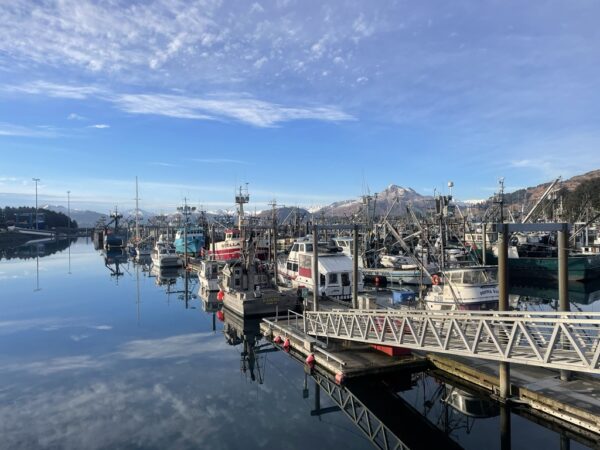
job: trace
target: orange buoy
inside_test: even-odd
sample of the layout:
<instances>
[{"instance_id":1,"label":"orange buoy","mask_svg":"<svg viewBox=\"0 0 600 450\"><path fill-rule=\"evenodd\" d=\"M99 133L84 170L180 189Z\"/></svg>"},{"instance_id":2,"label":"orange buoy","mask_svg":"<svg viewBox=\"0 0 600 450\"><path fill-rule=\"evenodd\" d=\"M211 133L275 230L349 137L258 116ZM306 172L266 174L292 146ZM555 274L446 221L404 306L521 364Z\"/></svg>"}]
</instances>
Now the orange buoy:
<instances>
[{"instance_id":1,"label":"orange buoy","mask_svg":"<svg viewBox=\"0 0 600 450\"><path fill-rule=\"evenodd\" d=\"M218 320L222 322L224 321L224 313L221 311L217 311L216 315Z\"/></svg>"},{"instance_id":2,"label":"orange buoy","mask_svg":"<svg viewBox=\"0 0 600 450\"><path fill-rule=\"evenodd\" d=\"M274 338L274 343L276 344L280 344L282 343L282 339L279 335Z\"/></svg>"},{"instance_id":3,"label":"orange buoy","mask_svg":"<svg viewBox=\"0 0 600 450\"><path fill-rule=\"evenodd\" d=\"M435 285L439 285L440 283L440 277L436 274L435 273L432 277L432 284Z\"/></svg>"},{"instance_id":4,"label":"orange buoy","mask_svg":"<svg viewBox=\"0 0 600 450\"><path fill-rule=\"evenodd\" d=\"M284 350L287 352L289 351L291 345L290 342L289 338L286 338L283 345Z\"/></svg>"},{"instance_id":5,"label":"orange buoy","mask_svg":"<svg viewBox=\"0 0 600 450\"><path fill-rule=\"evenodd\" d=\"M221 290L220 290L217 295L217 300L219 301L223 301L224 297L224 292Z\"/></svg>"}]
</instances>

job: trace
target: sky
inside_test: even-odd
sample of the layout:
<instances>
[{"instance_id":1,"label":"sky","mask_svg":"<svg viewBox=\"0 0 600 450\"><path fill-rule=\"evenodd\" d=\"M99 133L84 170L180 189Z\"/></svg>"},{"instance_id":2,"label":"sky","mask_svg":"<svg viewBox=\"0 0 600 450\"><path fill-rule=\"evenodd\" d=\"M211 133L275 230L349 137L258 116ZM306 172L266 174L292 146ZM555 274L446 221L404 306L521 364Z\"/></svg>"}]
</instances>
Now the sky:
<instances>
[{"instance_id":1,"label":"sky","mask_svg":"<svg viewBox=\"0 0 600 450\"><path fill-rule=\"evenodd\" d=\"M208 0L102 1L74 0L42 1L14 0L0 3L0 205L34 205L36 177L39 204L66 205L68 190L72 208L105 212L114 207L129 208L134 204L136 175L139 180L140 208L167 212L186 201L208 210L233 209L234 188L248 183L252 209L263 210L273 200L282 205L317 206L382 190L394 183L426 195L447 190L447 181L454 181L453 195L462 200L486 198L495 191L502 176L508 191L600 168L600 26L600 3L591 0L545 1L346 1L280 0L264 1Z\"/></svg>"}]
</instances>

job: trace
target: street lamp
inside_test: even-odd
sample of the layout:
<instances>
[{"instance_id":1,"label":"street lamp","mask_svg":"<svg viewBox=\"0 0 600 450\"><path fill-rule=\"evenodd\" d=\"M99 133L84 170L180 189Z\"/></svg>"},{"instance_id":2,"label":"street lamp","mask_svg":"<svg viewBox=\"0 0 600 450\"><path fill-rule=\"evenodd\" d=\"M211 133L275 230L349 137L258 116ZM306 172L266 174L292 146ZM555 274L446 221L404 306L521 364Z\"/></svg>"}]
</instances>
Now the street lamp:
<instances>
[{"instance_id":1,"label":"street lamp","mask_svg":"<svg viewBox=\"0 0 600 450\"><path fill-rule=\"evenodd\" d=\"M71 223L70 208L70 190L67 190L68 202L68 234L70 238L70 227Z\"/></svg>"},{"instance_id":2,"label":"street lamp","mask_svg":"<svg viewBox=\"0 0 600 450\"><path fill-rule=\"evenodd\" d=\"M35 183L35 193L36 197L35 204L35 229L38 230L38 182L41 180L38 178L32 178L32 179Z\"/></svg>"}]
</instances>

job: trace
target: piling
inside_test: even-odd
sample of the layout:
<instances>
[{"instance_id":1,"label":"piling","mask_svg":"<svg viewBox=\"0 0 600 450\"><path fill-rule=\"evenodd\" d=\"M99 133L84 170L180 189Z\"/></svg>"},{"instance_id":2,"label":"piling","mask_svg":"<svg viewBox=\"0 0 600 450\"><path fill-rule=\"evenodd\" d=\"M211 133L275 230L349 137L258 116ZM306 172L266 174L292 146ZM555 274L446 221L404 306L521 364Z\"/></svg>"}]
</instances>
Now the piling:
<instances>
[{"instance_id":1,"label":"piling","mask_svg":"<svg viewBox=\"0 0 600 450\"><path fill-rule=\"evenodd\" d=\"M354 223L353 230L353 269L352 292L352 304L354 309L358 309L358 275L359 277L358 268L358 257L359 259L358 250L358 225Z\"/></svg>"},{"instance_id":2,"label":"piling","mask_svg":"<svg viewBox=\"0 0 600 450\"><path fill-rule=\"evenodd\" d=\"M316 225L313 225L313 265L312 269L313 285L313 310L318 311L319 307L318 303L319 299L319 292L318 285L319 287L318 252L318 229Z\"/></svg>"},{"instance_id":3,"label":"piling","mask_svg":"<svg viewBox=\"0 0 600 450\"><path fill-rule=\"evenodd\" d=\"M487 260L486 254L487 250L487 223L483 223L482 236L482 264L486 266Z\"/></svg>"},{"instance_id":4,"label":"piling","mask_svg":"<svg viewBox=\"0 0 600 450\"><path fill-rule=\"evenodd\" d=\"M498 225L500 227L498 239L498 272L499 294L499 300L498 311L507 311L509 306L508 265L508 242L509 238L508 225L503 223ZM499 395L501 400L504 401L510 397L510 364L502 361L499 366L499 378L500 390Z\"/></svg>"},{"instance_id":5,"label":"piling","mask_svg":"<svg viewBox=\"0 0 600 450\"><path fill-rule=\"evenodd\" d=\"M570 311L570 306L568 296L568 267L569 249L568 247L569 233L567 224L563 224L562 229L558 231L558 271L559 311L564 312ZM561 380L566 381L570 380L570 372L566 370L561 370L560 374Z\"/></svg>"}]
</instances>

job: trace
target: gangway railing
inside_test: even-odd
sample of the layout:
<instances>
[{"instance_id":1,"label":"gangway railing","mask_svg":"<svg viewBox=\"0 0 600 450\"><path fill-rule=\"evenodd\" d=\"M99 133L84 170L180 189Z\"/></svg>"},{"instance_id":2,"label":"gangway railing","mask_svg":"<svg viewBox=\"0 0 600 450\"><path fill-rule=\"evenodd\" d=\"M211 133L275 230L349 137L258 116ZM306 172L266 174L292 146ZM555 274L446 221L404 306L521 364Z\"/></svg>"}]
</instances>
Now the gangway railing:
<instances>
[{"instance_id":1,"label":"gangway railing","mask_svg":"<svg viewBox=\"0 0 600 450\"><path fill-rule=\"evenodd\" d=\"M403 347L410 349L550 368L600 374L600 313L563 312L429 311L401 310L336 310L324 312L304 312L305 332L310 335L382 345Z\"/></svg>"},{"instance_id":2,"label":"gangway railing","mask_svg":"<svg viewBox=\"0 0 600 450\"><path fill-rule=\"evenodd\" d=\"M334 381L319 373L314 373L312 376L318 384L355 425L359 428L375 447L384 450L410 450L408 446L395 434L352 393L344 387L337 385Z\"/></svg>"}]
</instances>

